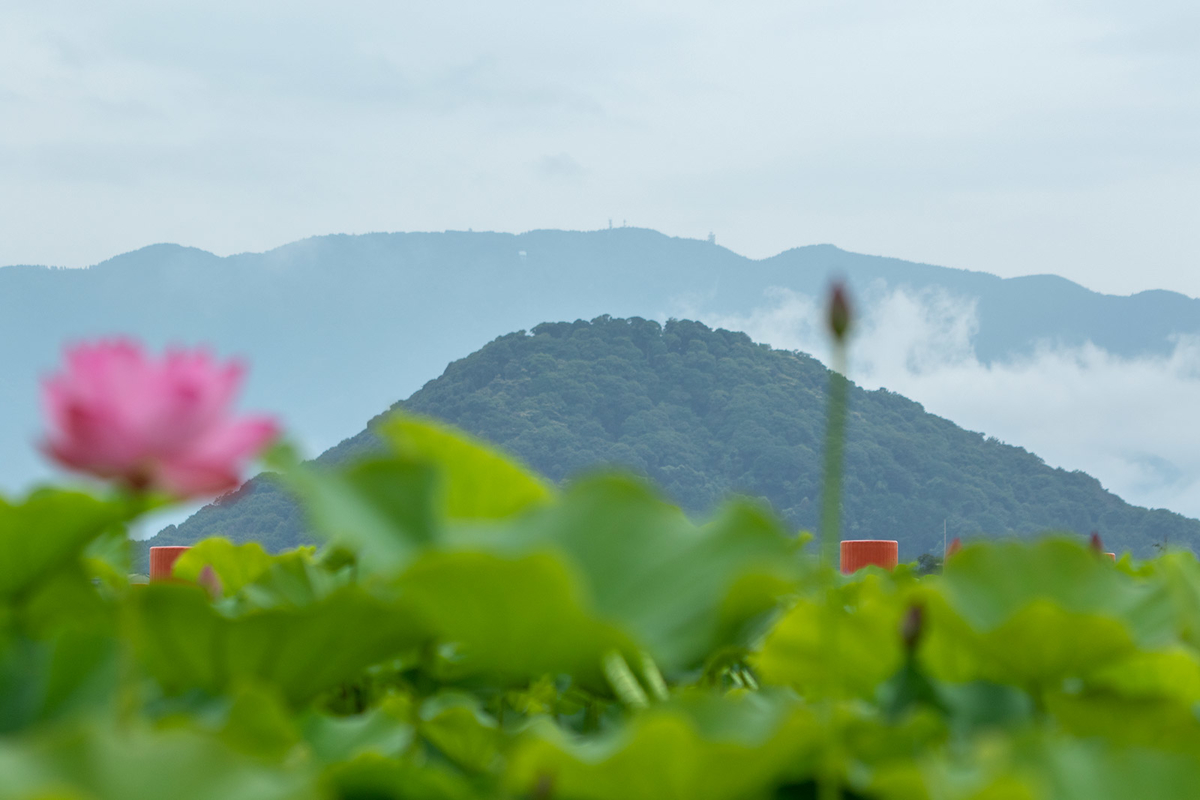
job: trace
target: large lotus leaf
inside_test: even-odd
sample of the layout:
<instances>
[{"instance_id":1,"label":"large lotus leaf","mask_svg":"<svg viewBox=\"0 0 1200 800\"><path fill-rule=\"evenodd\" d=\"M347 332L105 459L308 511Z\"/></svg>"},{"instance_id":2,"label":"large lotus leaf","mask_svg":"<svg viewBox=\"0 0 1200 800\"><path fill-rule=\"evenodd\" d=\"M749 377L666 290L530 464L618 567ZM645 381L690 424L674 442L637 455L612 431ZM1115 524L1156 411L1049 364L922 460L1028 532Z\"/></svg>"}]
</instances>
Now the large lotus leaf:
<instances>
[{"instance_id":1,"label":"large lotus leaf","mask_svg":"<svg viewBox=\"0 0 1200 800\"><path fill-rule=\"evenodd\" d=\"M1183 647L1177 647L1166 650L1151 652L1137 652L1117 661L1107 663L1086 675L1084 679L1089 688L1106 691L1127 698L1171 699L1186 705L1200 703L1200 656L1193 650Z\"/></svg>"},{"instance_id":2,"label":"large lotus leaf","mask_svg":"<svg viewBox=\"0 0 1200 800\"><path fill-rule=\"evenodd\" d=\"M750 662L763 682L791 686L804 693L818 691L823 684L832 690L870 697L879 685L895 673L902 661L900 625L906 606L888 577L879 575L869 575L834 589L834 602L828 604L812 597L800 598L772 627Z\"/></svg>"},{"instance_id":3,"label":"large lotus leaf","mask_svg":"<svg viewBox=\"0 0 1200 800\"><path fill-rule=\"evenodd\" d=\"M119 503L102 501L81 493L49 490L31 493L21 504L13 505L0 497L0 600L22 597L62 566L77 559L89 542L126 518L126 508Z\"/></svg>"},{"instance_id":4,"label":"large lotus leaf","mask_svg":"<svg viewBox=\"0 0 1200 800\"><path fill-rule=\"evenodd\" d=\"M310 788L311 778L303 769L279 770L233 753L215 738L181 730L154 732L138 729L111 729L92 728L75 731L60 731L23 746L8 745L0 755L0 797L55 798L89 798L93 800L267 800L301 800L318 797Z\"/></svg>"},{"instance_id":5,"label":"large lotus leaf","mask_svg":"<svg viewBox=\"0 0 1200 800\"><path fill-rule=\"evenodd\" d=\"M1042 750L1046 780L1046 796L1061 800L1168 800L1195 797L1200 781L1200 759L1183 754L1142 749L1111 748L1093 741L1061 742Z\"/></svg>"},{"instance_id":6,"label":"large lotus leaf","mask_svg":"<svg viewBox=\"0 0 1200 800\"><path fill-rule=\"evenodd\" d=\"M926 633L920 651L922 662L931 674L939 679L956 683L981 680L1014 685L1031 690L1051 688L1066 678L1080 678L1126 662L1138 652L1133 633L1127 623L1111 616L1068 611L1050 600L1033 600L998 627L984 632L976 631L935 595L928 594Z\"/></svg>"},{"instance_id":7,"label":"large lotus leaf","mask_svg":"<svg viewBox=\"0 0 1200 800\"><path fill-rule=\"evenodd\" d=\"M1138 578L1118 569L1086 548L1070 541L1046 540L1029 546L1017 543L987 543L969 546L953 558L941 580L929 580L923 592L929 613L920 656L933 675L956 683L982 679L1028 687L1048 687L1068 677L1080 677L1131 656L1137 650L1156 650L1175 642L1175 611L1163 583Z\"/></svg>"},{"instance_id":8,"label":"large lotus leaf","mask_svg":"<svg viewBox=\"0 0 1200 800\"><path fill-rule=\"evenodd\" d=\"M1147 570L1151 573L1149 578L1160 580L1170 598L1174 611L1176 628L1182 638L1194 647L1200 647L1200 564L1193 553L1171 553L1147 564Z\"/></svg>"},{"instance_id":9,"label":"large lotus leaf","mask_svg":"<svg viewBox=\"0 0 1200 800\"><path fill-rule=\"evenodd\" d=\"M398 757L408 750L414 739L414 728L409 718L409 704L397 698L390 698L377 707L358 715L337 717L311 712L302 721L303 736L317 759L326 764L349 760L364 754L371 754L384 757Z\"/></svg>"},{"instance_id":10,"label":"large lotus leaf","mask_svg":"<svg viewBox=\"0 0 1200 800\"><path fill-rule=\"evenodd\" d=\"M228 701L228 708L217 730L220 739L228 746L240 753L271 761L279 762L291 754L301 739L296 720L285 701L273 687L245 683L239 686Z\"/></svg>"},{"instance_id":11,"label":"large lotus leaf","mask_svg":"<svg viewBox=\"0 0 1200 800\"><path fill-rule=\"evenodd\" d=\"M622 476L600 475L575 483L556 504L513 524L494 529L459 531L451 540L460 546L506 553L552 550L563 554L579 582L579 600L598 617L621 627L664 668L671 670L693 666L718 647L730 642L749 619L767 610L790 588L798 567L794 543L754 505L735 504L713 523L699 528L637 480Z\"/></svg>"},{"instance_id":12,"label":"large lotus leaf","mask_svg":"<svg viewBox=\"0 0 1200 800\"><path fill-rule=\"evenodd\" d=\"M363 753L352 760L334 765L327 769L321 781L330 797L360 800L479 800L496 797L492 792L481 792L461 773L448 766L435 762L418 763L412 760L387 758L374 753Z\"/></svg>"},{"instance_id":13,"label":"large lotus leaf","mask_svg":"<svg viewBox=\"0 0 1200 800\"><path fill-rule=\"evenodd\" d=\"M1200 723L1192 706L1168 699L1133 698L1099 692L1064 693L1056 692L1046 696L1046 708L1061 730L1083 739L1102 738L1115 745L1144 747L1187 753L1200 757Z\"/></svg>"},{"instance_id":14,"label":"large lotus leaf","mask_svg":"<svg viewBox=\"0 0 1200 800\"><path fill-rule=\"evenodd\" d=\"M23 594L23 602L17 610L22 629L32 635L39 637L53 637L57 632L67 629L100 631L105 630L111 633L116 625L116 607L106 587L103 593L98 588L99 579L89 573L88 565L78 560L63 565Z\"/></svg>"},{"instance_id":15,"label":"large lotus leaf","mask_svg":"<svg viewBox=\"0 0 1200 800\"><path fill-rule=\"evenodd\" d=\"M393 572L406 566L418 551L435 540L442 521L496 520L508 517L548 502L555 494L541 479L493 449L452 428L433 421L397 414L376 429L391 445L391 454L359 461L337 471L299 464L287 450L277 450L274 459L287 486L298 496L315 530L327 539L358 552L360 567L367 573Z\"/></svg>"},{"instance_id":16,"label":"large lotus leaf","mask_svg":"<svg viewBox=\"0 0 1200 800\"><path fill-rule=\"evenodd\" d=\"M820 731L811 712L771 696L752 694L735 697L686 697L644 712L616 731L593 738L575 738L548 722L535 727L527 738L519 742L510 760L507 782L515 792L588 800L738 800L754 796L802 771L820 739Z\"/></svg>"},{"instance_id":17,"label":"large lotus leaf","mask_svg":"<svg viewBox=\"0 0 1200 800\"><path fill-rule=\"evenodd\" d=\"M204 592L194 586L150 585L132 594L132 627L131 633L141 662L170 694L197 688L218 692L245 681L273 685L293 704L300 704L322 691L358 676L369 666L397 656L424 640L424 635L409 614L352 586L338 591L309 606L254 611L233 619L221 615L210 605Z\"/></svg>"},{"instance_id":18,"label":"large lotus leaf","mask_svg":"<svg viewBox=\"0 0 1200 800\"><path fill-rule=\"evenodd\" d=\"M180 579L195 582L206 567L211 568L219 580L222 593L226 595L235 594L244 586L256 580L268 570L272 563L272 558L257 541L236 545L222 537L212 537L197 543L177 559L172 569L172 575Z\"/></svg>"},{"instance_id":19,"label":"large lotus leaf","mask_svg":"<svg viewBox=\"0 0 1200 800\"><path fill-rule=\"evenodd\" d=\"M950 606L976 631L984 632L996 629L1035 602L1049 603L1071 614L1102 616L1118 620L1127 628L1139 647L1153 648L1170 644L1174 638L1174 611L1165 588L1158 582L1139 580L1080 543L1061 539L1047 539L1031 544L1015 542L974 544L963 549L948 563L939 585Z\"/></svg>"},{"instance_id":20,"label":"large lotus leaf","mask_svg":"<svg viewBox=\"0 0 1200 800\"><path fill-rule=\"evenodd\" d=\"M8 637L0 644L0 733L10 733L37 722L62 719L110 708L117 684L118 662L118 644L110 631L67 628L46 639L32 640L20 636Z\"/></svg>"},{"instance_id":21,"label":"large lotus leaf","mask_svg":"<svg viewBox=\"0 0 1200 800\"><path fill-rule=\"evenodd\" d=\"M416 463L434 464L439 476L435 509L449 520L487 520L509 517L552 500L554 492L541 478L502 453L461 431L434 420L396 412L377 429L398 456Z\"/></svg>"},{"instance_id":22,"label":"large lotus leaf","mask_svg":"<svg viewBox=\"0 0 1200 800\"><path fill-rule=\"evenodd\" d=\"M1117 619L1102 615L1071 612L1049 600L1037 600L1024 607L999 627L980 636L981 668L980 677L1002 683L1011 683L1022 686L1052 685L1068 677L1079 676L1129 657L1135 652L1135 644L1127 626Z\"/></svg>"},{"instance_id":23,"label":"large lotus leaf","mask_svg":"<svg viewBox=\"0 0 1200 800\"><path fill-rule=\"evenodd\" d=\"M292 463L284 464L283 483L298 497L314 530L328 540L358 552L360 568L367 572L392 572L402 567L435 536L432 500L435 472L431 465L392 458L380 458L355 463L339 471Z\"/></svg>"},{"instance_id":24,"label":"large lotus leaf","mask_svg":"<svg viewBox=\"0 0 1200 800\"><path fill-rule=\"evenodd\" d=\"M629 639L615 626L596 617L585 605L580 577L571 570L563 557L552 552L511 555L466 551L431 551L417 560L400 581L405 603L416 611L440 640L454 644L456 650L450 670L460 676L485 675L501 682L516 683L547 674L570 673L591 684L601 681L601 659L610 651L636 652Z\"/></svg>"},{"instance_id":25,"label":"large lotus leaf","mask_svg":"<svg viewBox=\"0 0 1200 800\"><path fill-rule=\"evenodd\" d=\"M243 611L283 607L301 607L311 605L340 589L355 583L354 569L346 566L331 569L325 564L313 558L313 548L299 548L293 551L272 556L266 569L251 582L243 586L233 600L225 602L225 606Z\"/></svg>"}]
</instances>

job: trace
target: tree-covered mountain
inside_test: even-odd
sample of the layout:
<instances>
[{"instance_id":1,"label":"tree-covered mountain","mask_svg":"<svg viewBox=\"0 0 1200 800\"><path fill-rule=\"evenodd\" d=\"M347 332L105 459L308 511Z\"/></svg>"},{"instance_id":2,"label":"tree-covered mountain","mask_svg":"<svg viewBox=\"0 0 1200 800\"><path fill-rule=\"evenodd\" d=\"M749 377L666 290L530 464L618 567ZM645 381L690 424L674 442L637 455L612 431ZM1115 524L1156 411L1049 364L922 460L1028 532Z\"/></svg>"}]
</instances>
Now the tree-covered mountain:
<instances>
[{"instance_id":1,"label":"tree-covered mountain","mask_svg":"<svg viewBox=\"0 0 1200 800\"><path fill-rule=\"evenodd\" d=\"M764 497L791 526L808 529L817 526L828 370L812 357L753 343L745 334L711 329L697 322L599 318L591 322L549 323L498 338L480 350L454 363L398 407L447 420L512 452L555 482L606 463L630 467L649 477L688 512L702 516L730 492ZM844 531L845 538L896 538L906 559L941 548L944 520L950 536L1030 534L1047 530L1098 531L1110 547L1148 556L1158 542L1193 548L1200 542L1200 522L1171 512L1132 507L1084 473L1052 468L1032 453L957 427L897 394L851 387L846 451ZM258 540L277 550L307 541L303 521L289 499L268 480L258 478L179 525L164 530L151 544L189 543L211 535ZM321 455L319 461L332 465L368 452L374 444L370 426Z\"/></svg>"},{"instance_id":2,"label":"tree-covered mountain","mask_svg":"<svg viewBox=\"0 0 1200 800\"><path fill-rule=\"evenodd\" d=\"M971 344L982 361L1019 357L1046 341L1074 344L1091 341L1120 356L1169 352L1173 335L1200 331L1200 301L1169 292L1147 292L1130 297L1104 296L1052 275L1003 280L990 275L845 252L829 245L797 248L763 260L750 260L709 242L668 237L650 230L622 228L591 232L536 231L518 235L468 232L378 234L313 238L266 252L221 257L191 248L159 244L80 270L24 266L0 267L0 455L0 487L15 489L44 469L33 445L38 435L37 378L56 366L64 342L122 333L155 345L209 343L220 354L241 354L252 364L246 406L279 412L290 429L317 451L351 434L359 422L439 374L447 363L483 346L501 332L527 328L547 319L588 319L603 313L664 319L671 315L715 319L748 314L766 304L765 291L776 286L805 294L822 294L831 273L845 276L861 297L871 285L941 290L974 304L979 323Z\"/></svg>"}]
</instances>

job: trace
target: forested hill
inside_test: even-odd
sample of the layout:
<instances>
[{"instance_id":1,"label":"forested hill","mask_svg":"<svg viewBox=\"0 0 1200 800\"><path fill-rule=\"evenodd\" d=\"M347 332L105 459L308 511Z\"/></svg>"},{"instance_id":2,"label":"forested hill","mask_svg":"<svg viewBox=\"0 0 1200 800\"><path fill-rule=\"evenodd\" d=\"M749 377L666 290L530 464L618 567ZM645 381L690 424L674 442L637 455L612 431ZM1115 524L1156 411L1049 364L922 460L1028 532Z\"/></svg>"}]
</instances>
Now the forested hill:
<instances>
[{"instance_id":1,"label":"forested hill","mask_svg":"<svg viewBox=\"0 0 1200 800\"><path fill-rule=\"evenodd\" d=\"M0 491L14 491L45 473L44 461L33 446L40 436L37 380L58 365L64 343L117 334L133 336L156 348L171 344L205 344L221 355L239 355L251 364L245 404L283 416L290 432L318 452L352 434L361 422L438 375L450 361L480 348L500 333L530 327L548 319L589 319L600 314L733 320L773 307L776 288L810 297L823 295L831 275L843 276L855 292L865 324L872 323L874 287L946 294L975 310L977 324L969 345L983 363L1025 357L1046 342L1078 345L1089 341L1118 356L1172 353L1178 335L1200 334L1200 301L1169 292L1146 292L1129 297L1107 296L1054 276L1011 278L851 253L826 244L795 248L763 260L748 259L714 243L668 236L645 229L621 228L598 231L387 233L313 238L268 251L221 257L193 248L157 244L81 270L14 266L0 268L0 470Z\"/></svg>"},{"instance_id":2,"label":"forested hill","mask_svg":"<svg viewBox=\"0 0 1200 800\"><path fill-rule=\"evenodd\" d=\"M624 464L650 477L687 511L701 516L732 491L766 498L793 527L814 528L817 520L828 370L812 357L753 343L745 334L713 329L691 321L656 322L602 317L591 322L549 323L499 338L451 366L401 404L409 410L447 420L512 452L556 482L598 464ZM1194 547L1200 540L1200 522L1171 512L1132 507L1084 473L1051 468L1034 454L963 429L894 393L851 387L846 456L844 534L848 538L897 538L905 558L940 549L944 519L950 536L1029 534L1050 529L1100 533L1109 547L1148 556L1157 542ZM189 543L212 534L238 540L257 539L278 550L304 540L303 522L287 498L267 481L259 479L161 534L151 544ZM371 449L370 427L320 456L333 464Z\"/></svg>"}]
</instances>

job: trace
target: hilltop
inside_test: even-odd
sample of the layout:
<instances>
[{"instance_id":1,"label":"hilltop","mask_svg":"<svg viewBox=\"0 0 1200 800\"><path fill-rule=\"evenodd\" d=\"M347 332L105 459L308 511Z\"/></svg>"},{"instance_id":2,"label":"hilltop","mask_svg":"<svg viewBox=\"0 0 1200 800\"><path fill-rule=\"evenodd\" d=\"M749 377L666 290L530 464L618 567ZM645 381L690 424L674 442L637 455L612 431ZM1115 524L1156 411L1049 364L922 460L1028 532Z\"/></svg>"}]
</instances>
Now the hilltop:
<instances>
[{"instance_id":1,"label":"hilltop","mask_svg":"<svg viewBox=\"0 0 1200 800\"><path fill-rule=\"evenodd\" d=\"M810 356L753 343L748 336L687 321L598 318L592 321L548 323L501 337L455 363L397 407L449 421L512 452L555 482L606 463L624 465L649 477L689 513L701 517L730 492L765 498L793 528L816 527L828 369ZM1087 474L1049 467L1035 454L961 428L895 393L851 387L846 453L844 532L845 538L896 538L904 558L940 551L944 519L950 536L1029 535L1048 530L1099 532L1110 547L1148 556L1159 541L1195 548L1200 539L1200 522L1171 512L1130 506ZM307 541L302 518L285 495L261 476L179 525L162 531L151 544L188 543L212 535L259 540L277 550ZM334 464L371 452L375 418L364 430L321 455L318 462Z\"/></svg>"},{"instance_id":2,"label":"hilltop","mask_svg":"<svg viewBox=\"0 0 1200 800\"><path fill-rule=\"evenodd\" d=\"M518 235L486 232L390 233L327 236L294 243L268 252L222 256L165 243L122 255L84 270L24 266L0 268L0 407L0 487L15 490L45 469L32 444L38 439L37 380L57 365L65 342L118 334L138 337L150 346L207 344L220 354L241 356L251 364L246 406L279 413L291 432L316 453L354 433L361 421L440 374L446 364L480 348L503 332L530 328L547 319L589 319L605 313L621 317L722 319L746 315L767 304L766 291L775 287L807 295L822 295L832 274L844 276L861 299L877 286L946 292L973 307L979 322L970 344L983 363L1022 357L1046 342L1072 345L1090 341L1118 356L1170 353L1175 335L1200 332L1200 301L1169 292L1147 292L1127 298L1101 295L1053 275L1003 279L992 275L851 253L826 244L801 247L756 261L706 241L669 237L647 229L619 228L592 232L534 231ZM866 322L873 309L860 308Z\"/></svg>"}]
</instances>

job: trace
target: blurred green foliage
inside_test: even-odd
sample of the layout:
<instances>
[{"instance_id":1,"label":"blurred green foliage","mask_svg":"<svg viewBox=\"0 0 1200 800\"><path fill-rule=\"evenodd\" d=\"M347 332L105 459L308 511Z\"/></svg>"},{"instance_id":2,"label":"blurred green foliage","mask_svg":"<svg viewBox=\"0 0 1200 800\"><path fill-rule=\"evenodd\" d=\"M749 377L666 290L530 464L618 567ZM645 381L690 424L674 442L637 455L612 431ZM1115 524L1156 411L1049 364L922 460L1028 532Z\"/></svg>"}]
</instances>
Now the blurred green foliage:
<instances>
[{"instance_id":1,"label":"blurred green foliage","mask_svg":"<svg viewBox=\"0 0 1200 800\"><path fill-rule=\"evenodd\" d=\"M361 798L633 800L774 800L815 797L821 784L843 797L887 800L1176 798L1190 796L1200 778L1200 564L1190 552L1116 563L1070 539L969 544L935 575L904 564L891 573L870 568L848 577L823 572L810 548L759 505L737 500L700 526L635 476L598 473L560 490L481 442L429 420L397 415L380 426L382 445L336 468L313 469L280 450L275 463L325 544L274 555L255 545L208 539L177 561L173 582L131 585L123 529L139 508L130 501L48 490L0 507L0 798Z\"/></svg>"}]
</instances>

